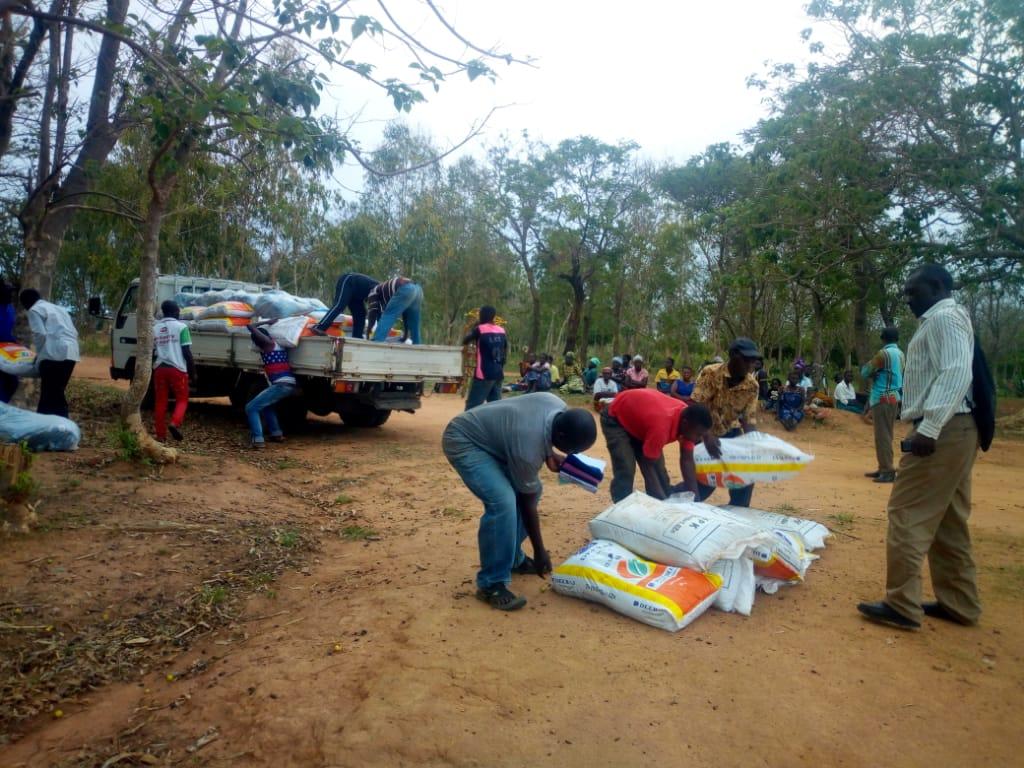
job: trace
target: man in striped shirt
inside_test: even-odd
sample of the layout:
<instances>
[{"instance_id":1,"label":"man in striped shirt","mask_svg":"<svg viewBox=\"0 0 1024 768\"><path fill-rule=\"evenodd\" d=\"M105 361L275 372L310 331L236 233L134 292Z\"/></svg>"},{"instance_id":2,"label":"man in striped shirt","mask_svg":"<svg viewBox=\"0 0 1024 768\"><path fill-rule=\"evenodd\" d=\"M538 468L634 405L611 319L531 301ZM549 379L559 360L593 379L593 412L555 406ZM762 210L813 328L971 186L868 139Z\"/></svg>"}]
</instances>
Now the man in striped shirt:
<instances>
[{"instance_id":1,"label":"man in striped shirt","mask_svg":"<svg viewBox=\"0 0 1024 768\"><path fill-rule=\"evenodd\" d=\"M369 309L368 316L368 327L376 326L372 340L376 342L386 341L389 333L400 316L403 324L403 338L409 338L413 344L420 344L420 318L423 299L422 287L405 277L397 277L378 284L370 293L367 299Z\"/></svg>"},{"instance_id":2,"label":"man in striped shirt","mask_svg":"<svg viewBox=\"0 0 1024 768\"><path fill-rule=\"evenodd\" d=\"M967 521L970 513L971 474L978 446L978 433L971 411L972 364L974 352L974 335L968 313L951 298L953 279L944 268L926 264L911 275L903 288L907 303L920 322L908 348L901 419L913 425L888 504L887 563L886 597L883 602L858 604L858 610L869 620L902 629L918 630L923 615L967 625L977 623L981 610L977 592ZM921 603L921 566L927 555L936 602Z\"/></svg>"}]
</instances>

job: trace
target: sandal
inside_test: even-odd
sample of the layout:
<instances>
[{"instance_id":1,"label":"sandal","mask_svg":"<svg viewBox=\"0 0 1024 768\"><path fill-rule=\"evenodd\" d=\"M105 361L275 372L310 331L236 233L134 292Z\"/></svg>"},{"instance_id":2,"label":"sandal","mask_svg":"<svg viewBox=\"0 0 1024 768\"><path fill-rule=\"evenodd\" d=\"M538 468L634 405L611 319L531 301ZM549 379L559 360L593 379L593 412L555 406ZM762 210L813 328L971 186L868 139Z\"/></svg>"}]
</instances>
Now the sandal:
<instances>
[{"instance_id":1,"label":"sandal","mask_svg":"<svg viewBox=\"0 0 1024 768\"><path fill-rule=\"evenodd\" d=\"M527 602L525 597L515 595L506 587L503 584L485 589L480 587L475 594L477 598L487 603L493 608L503 611L512 611L517 610L525 606Z\"/></svg>"},{"instance_id":2,"label":"sandal","mask_svg":"<svg viewBox=\"0 0 1024 768\"><path fill-rule=\"evenodd\" d=\"M524 555L524 559L517 565L512 568L512 573L522 575L532 575L536 574L536 568L535 561L529 555Z\"/></svg>"}]
</instances>

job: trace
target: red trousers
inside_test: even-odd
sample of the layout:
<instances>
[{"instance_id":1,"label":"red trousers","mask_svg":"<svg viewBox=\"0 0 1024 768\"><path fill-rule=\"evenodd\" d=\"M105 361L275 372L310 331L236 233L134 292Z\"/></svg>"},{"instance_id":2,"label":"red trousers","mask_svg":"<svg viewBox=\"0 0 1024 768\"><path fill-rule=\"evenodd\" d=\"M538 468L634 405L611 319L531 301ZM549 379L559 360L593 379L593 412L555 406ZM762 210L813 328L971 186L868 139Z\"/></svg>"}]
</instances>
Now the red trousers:
<instances>
[{"instance_id":1,"label":"red trousers","mask_svg":"<svg viewBox=\"0 0 1024 768\"><path fill-rule=\"evenodd\" d=\"M168 406L169 393L173 393L175 400L175 406L170 422L176 427L182 426L188 404L189 390L188 374L171 366L163 365L156 368L153 373L155 402L154 407L154 424L157 440L165 440L167 435L167 425L166 418Z\"/></svg>"}]
</instances>

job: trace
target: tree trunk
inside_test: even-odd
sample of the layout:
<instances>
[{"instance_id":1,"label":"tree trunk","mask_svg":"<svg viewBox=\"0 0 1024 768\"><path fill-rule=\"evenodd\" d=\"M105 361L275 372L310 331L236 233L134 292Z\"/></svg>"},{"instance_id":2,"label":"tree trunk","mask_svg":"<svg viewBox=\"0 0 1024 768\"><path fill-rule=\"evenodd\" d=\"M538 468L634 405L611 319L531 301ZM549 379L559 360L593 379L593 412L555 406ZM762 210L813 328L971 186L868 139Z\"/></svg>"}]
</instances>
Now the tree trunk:
<instances>
[{"instance_id":1,"label":"tree trunk","mask_svg":"<svg viewBox=\"0 0 1024 768\"><path fill-rule=\"evenodd\" d=\"M625 280L621 274L614 293L613 314L613 323L612 356L616 355L620 348L621 334L621 321L624 303L626 284Z\"/></svg>"},{"instance_id":2,"label":"tree trunk","mask_svg":"<svg viewBox=\"0 0 1024 768\"><path fill-rule=\"evenodd\" d=\"M574 267L572 275L558 275L569 283L572 289L572 304L566 328L566 338L563 352L575 351L577 347L585 300L585 288L579 270Z\"/></svg>"},{"instance_id":3,"label":"tree trunk","mask_svg":"<svg viewBox=\"0 0 1024 768\"><path fill-rule=\"evenodd\" d=\"M591 323L591 307L589 302L585 305L582 327L582 337L579 346L579 362L584 368L586 360L589 346Z\"/></svg>"}]
</instances>

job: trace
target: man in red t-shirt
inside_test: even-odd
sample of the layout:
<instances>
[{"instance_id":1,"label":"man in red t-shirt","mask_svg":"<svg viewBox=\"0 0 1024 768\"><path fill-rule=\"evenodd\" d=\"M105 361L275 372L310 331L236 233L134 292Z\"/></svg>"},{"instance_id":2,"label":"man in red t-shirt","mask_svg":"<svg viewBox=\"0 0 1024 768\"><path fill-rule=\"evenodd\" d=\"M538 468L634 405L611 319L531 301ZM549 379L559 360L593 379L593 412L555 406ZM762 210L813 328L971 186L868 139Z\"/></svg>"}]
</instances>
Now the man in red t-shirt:
<instances>
[{"instance_id":1,"label":"man in red t-shirt","mask_svg":"<svg viewBox=\"0 0 1024 768\"><path fill-rule=\"evenodd\" d=\"M698 492L693 453L695 443L701 441L712 425L711 414L705 406L696 403L688 405L679 400L667 398L654 389L633 389L620 393L602 413L600 421L612 462L613 476L610 492L614 503L633 493L633 483L637 465L643 475L647 494L655 498L664 499L674 492L687 491ZM678 440L680 447L680 466L683 482L675 486L671 485L664 461L663 448L667 444Z\"/></svg>"}]
</instances>

